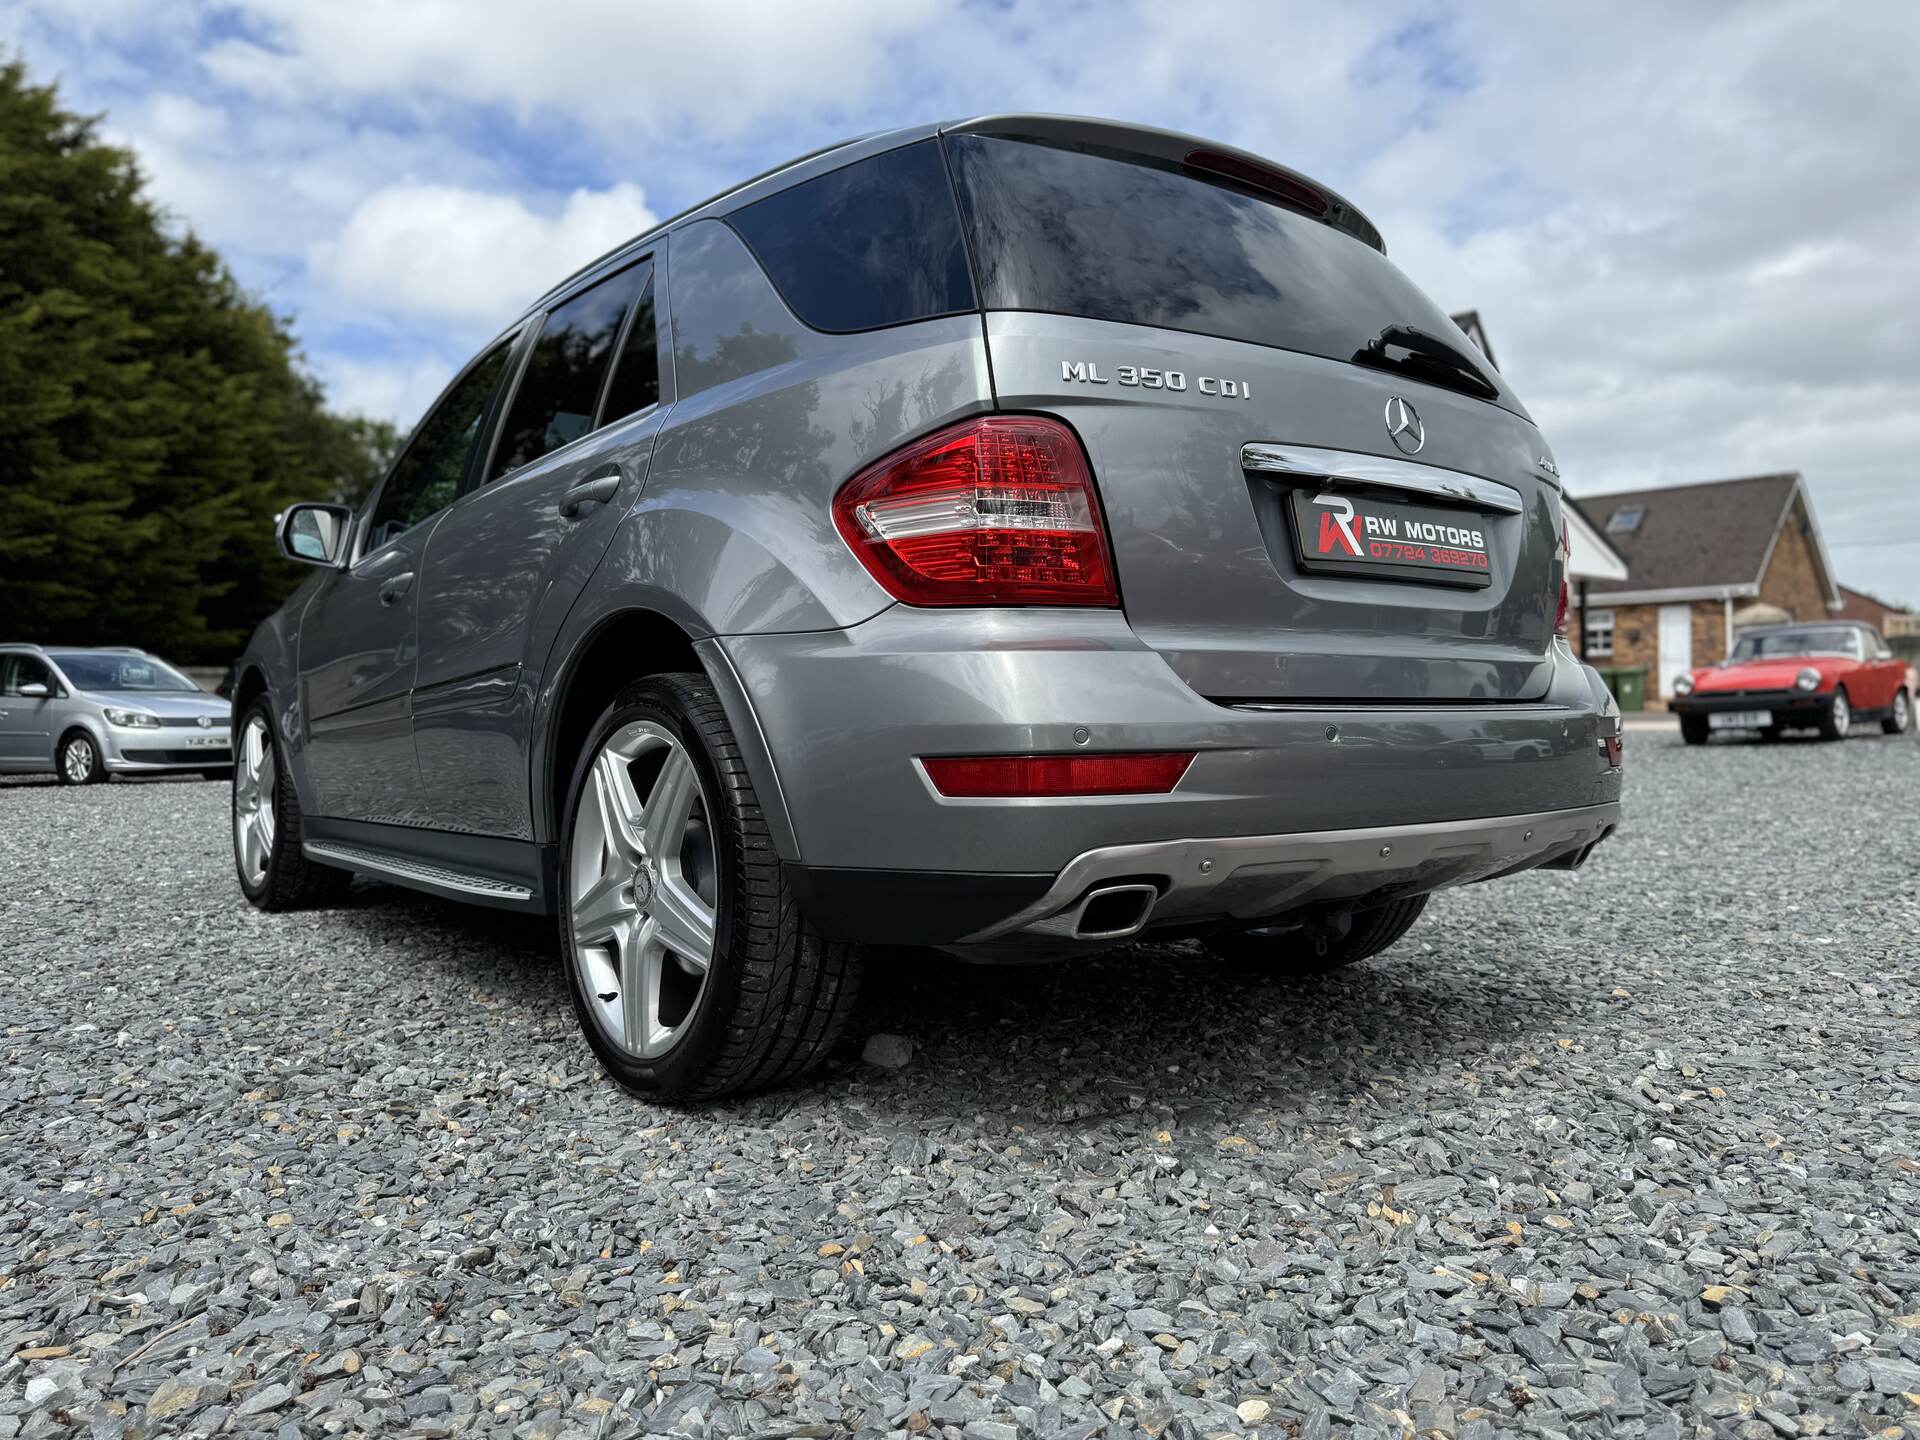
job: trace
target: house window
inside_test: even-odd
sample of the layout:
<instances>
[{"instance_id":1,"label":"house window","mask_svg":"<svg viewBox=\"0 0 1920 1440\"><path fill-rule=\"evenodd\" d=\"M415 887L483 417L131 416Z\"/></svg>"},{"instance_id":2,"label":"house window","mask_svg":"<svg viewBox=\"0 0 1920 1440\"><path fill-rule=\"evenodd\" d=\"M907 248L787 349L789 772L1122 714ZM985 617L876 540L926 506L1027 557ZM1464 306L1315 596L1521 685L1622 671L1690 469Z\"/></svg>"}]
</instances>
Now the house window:
<instances>
[{"instance_id":1,"label":"house window","mask_svg":"<svg viewBox=\"0 0 1920 1440\"><path fill-rule=\"evenodd\" d=\"M1614 612L1610 610L1598 610L1586 614L1584 622L1584 655L1593 658L1607 658L1613 656L1614 638Z\"/></svg>"},{"instance_id":2,"label":"house window","mask_svg":"<svg viewBox=\"0 0 1920 1440\"><path fill-rule=\"evenodd\" d=\"M1606 528L1608 533L1629 533L1637 531L1644 517L1645 506L1631 506L1616 509L1609 518Z\"/></svg>"}]
</instances>

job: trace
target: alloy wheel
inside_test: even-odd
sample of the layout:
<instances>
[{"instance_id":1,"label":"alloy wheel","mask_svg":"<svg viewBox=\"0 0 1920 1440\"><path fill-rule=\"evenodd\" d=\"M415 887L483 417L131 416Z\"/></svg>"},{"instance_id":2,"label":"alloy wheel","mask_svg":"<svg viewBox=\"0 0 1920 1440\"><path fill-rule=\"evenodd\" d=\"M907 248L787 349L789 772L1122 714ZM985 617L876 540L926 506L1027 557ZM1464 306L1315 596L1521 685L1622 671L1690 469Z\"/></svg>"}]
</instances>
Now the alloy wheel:
<instances>
[{"instance_id":1,"label":"alloy wheel","mask_svg":"<svg viewBox=\"0 0 1920 1440\"><path fill-rule=\"evenodd\" d=\"M65 779L72 784L83 784L91 777L95 763L94 750L90 740L84 737L76 736L67 743L62 752L62 766Z\"/></svg>"},{"instance_id":2,"label":"alloy wheel","mask_svg":"<svg viewBox=\"0 0 1920 1440\"><path fill-rule=\"evenodd\" d=\"M575 961L582 989L604 1038L634 1058L655 1059L674 1047L697 1011L713 960L718 928L718 879L711 806L689 753L669 730L652 722L636 720L611 735L596 754L577 805L566 886Z\"/></svg>"},{"instance_id":3,"label":"alloy wheel","mask_svg":"<svg viewBox=\"0 0 1920 1440\"><path fill-rule=\"evenodd\" d=\"M264 716L257 714L250 718L243 732L234 770L233 811L234 841L241 874L250 888L264 885L273 849L276 829L275 796L277 774L271 735Z\"/></svg>"},{"instance_id":4,"label":"alloy wheel","mask_svg":"<svg viewBox=\"0 0 1920 1440\"><path fill-rule=\"evenodd\" d=\"M1896 692L1893 710L1893 716L1896 732L1903 734L1908 730L1910 723L1910 702L1905 689Z\"/></svg>"},{"instance_id":5,"label":"alloy wheel","mask_svg":"<svg viewBox=\"0 0 1920 1440\"><path fill-rule=\"evenodd\" d=\"M1845 738L1849 732L1851 720L1850 705L1844 692L1836 691L1833 697L1831 710L1833 727L1839 738Z\"/></svg>"}]
</instances>

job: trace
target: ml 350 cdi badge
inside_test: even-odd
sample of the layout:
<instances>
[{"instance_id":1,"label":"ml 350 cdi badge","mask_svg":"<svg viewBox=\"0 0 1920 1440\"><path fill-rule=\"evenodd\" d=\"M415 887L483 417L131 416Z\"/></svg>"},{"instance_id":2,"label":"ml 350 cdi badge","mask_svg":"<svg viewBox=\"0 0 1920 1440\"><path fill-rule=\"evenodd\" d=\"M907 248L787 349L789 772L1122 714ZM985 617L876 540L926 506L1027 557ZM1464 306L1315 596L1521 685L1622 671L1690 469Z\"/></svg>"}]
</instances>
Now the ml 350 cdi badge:
<instances>
[{"instance_id":1,"label":"ml 350 cdi badge","mask_svg":"<svg viewBox=\"0 0 1920 1440\"><path fill-rule=\"evenodd\" d=\"M317 571L253 637L237 669L233 830L241 888L267 909L320 901L358 872L464 900L555 914L574 1006L589 1044L620 1082L668 1098L711 1096L791 1080L824 1055L847 1020L869 946L932 946L985 961L1074 955L1133 938L1195 937L1228 954L1305 967L1361 960L1400 938L1437 888L1581 862L1620 821L1619 717L1601 681L1568 650L1563 503L1548 446L1497 370L1393 264L1373 224L1336 193L1268 160L1202 140L1117 123L1021 115L907 129L827 149L738 187L619 248L542 296L454 378L361 511L303 503L279 517L281 549Z\"/></svg>"}]
</instances>

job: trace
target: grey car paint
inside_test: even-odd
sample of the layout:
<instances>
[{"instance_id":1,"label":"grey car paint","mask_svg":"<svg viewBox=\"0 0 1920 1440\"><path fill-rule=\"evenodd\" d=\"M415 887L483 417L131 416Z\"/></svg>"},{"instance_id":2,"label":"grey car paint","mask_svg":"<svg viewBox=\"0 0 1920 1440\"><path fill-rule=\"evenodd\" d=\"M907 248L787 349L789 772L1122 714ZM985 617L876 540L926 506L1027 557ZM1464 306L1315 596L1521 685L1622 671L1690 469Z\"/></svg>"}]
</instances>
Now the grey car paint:
<instances>
[{"instance_id":1,"label":"grey car paint","mask_svg":"<svg viewBox=\"0 0 1920 1440\"><path fill-rule=\"evenodd\" d=\"M232 760L228 746L206 743L226 736L230 706L224 697L197 691L131 691L78 688L50 651L145 657L143 652L128 650L88 651L87 647L0 645L0 667L9 655L29 656L46 666L55 683L45 698L0 693L0 773L55 773L60 743L76 730L89 735L108 774L191 772L224 766ZM110 724L104 712L109 708L146 712L159 720L158 728L128 728ZM138 754L158 750L197 750L190 758L157 760Z\"/></svg>"},{"instance_id":2,"label":"grey car paint","mask_svg":"<svg viewBox=\"0 0 1920 1440\"><path fill-rule=\"evenodd\" d=\"M976 312L855 334L823 334L798 321L725 216L782 187L938 131L918 126L808 158L694 210L595 263L540 300L533 317L650 251L661 259L662 395L658 410L596 431L499 485L474 488L384 552L320 574L257 633L241 660L242 697L268 690L311 831L489 876L524 876L528 904L547 905L559 797L550 786L560 709L580 657L608 620L642 611L682 631L720 694L782 859L825 872L1051 877L1100 848L1202 835L1280 835L1578 810L1590 839L1617 821L1621 772L1601 752L1618 723L1595 678L1551 637L1555 483L1539 471L1545 445L1524 415L1414 381L1247 343L1050 315ZM833 493L867 464L944 423L994 409L1051 413L1075 427L1091 458L1115 551L1124 608L926 611L894 603L838 538L829 515ZM1494 480L1519 492L1521 512L1495 520L1493 585L1436 599L1399 584L1301 575L1273 536L1274 479L1241 467L1244 446L1286 444L1398 458L1380 415L1392 396L1414 397L1430 435L1420 461ZM1068 751L1191 746L1204 752L1175 794L1090 801L954 801L935 795L918 763L925 754ZM1173 368L1249 381L1249 398L1094 388L1066 378L1068 362ZM580 525L550 519L555 487L605 464L623 476L613 500ZM414 573L404 606L378 604L381 578ZM1071 121L1096 138L1178 136ZM1538 844L1500 858L1520 869L1560 853Z\"/></svg>"}]
</instances>

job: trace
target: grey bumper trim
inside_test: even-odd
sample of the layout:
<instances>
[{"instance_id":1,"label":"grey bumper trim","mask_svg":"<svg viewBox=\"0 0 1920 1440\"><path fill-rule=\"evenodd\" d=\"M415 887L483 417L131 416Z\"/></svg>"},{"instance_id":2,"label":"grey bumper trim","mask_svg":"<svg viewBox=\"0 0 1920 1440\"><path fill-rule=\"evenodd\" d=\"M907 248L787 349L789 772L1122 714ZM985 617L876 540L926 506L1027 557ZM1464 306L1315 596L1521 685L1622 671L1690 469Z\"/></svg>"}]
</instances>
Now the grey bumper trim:
<instances>
[{"instance_id":1,"label":"grey bumper trim","mask_svg":"<svg viewBox=\"0 0 1920 1440\"><path fill-rule=\"evenodd\" d=\"M1218 917L1257 920L1310 904L1387 894L1410 895L1468 883L1579 856L1620 824L1621 805L1614 802L1557 811L1447 822L1275 835L1187 839L1097 848L1082 853L1063 868L1045 895L1022 911L967 938L968 944L1022 936L1058 938L1055 917L1074 910L1089 890L1124 880L1151 879L1161 886L1161 896L1142 923Z\"/></svg>"}]
</instances>

